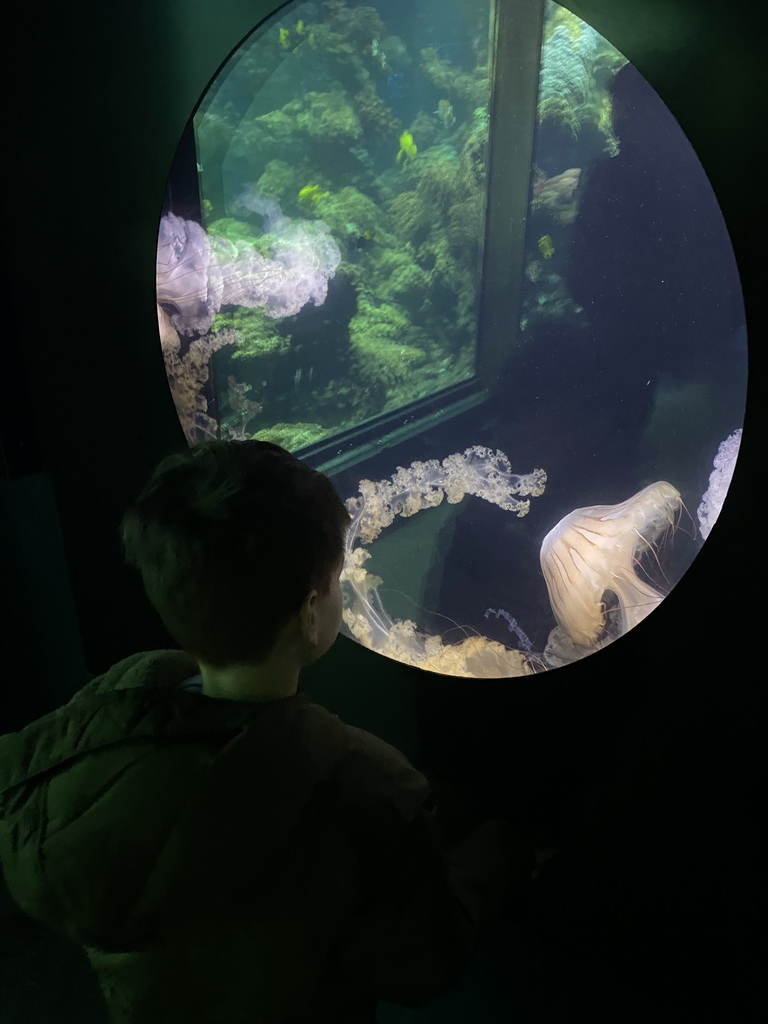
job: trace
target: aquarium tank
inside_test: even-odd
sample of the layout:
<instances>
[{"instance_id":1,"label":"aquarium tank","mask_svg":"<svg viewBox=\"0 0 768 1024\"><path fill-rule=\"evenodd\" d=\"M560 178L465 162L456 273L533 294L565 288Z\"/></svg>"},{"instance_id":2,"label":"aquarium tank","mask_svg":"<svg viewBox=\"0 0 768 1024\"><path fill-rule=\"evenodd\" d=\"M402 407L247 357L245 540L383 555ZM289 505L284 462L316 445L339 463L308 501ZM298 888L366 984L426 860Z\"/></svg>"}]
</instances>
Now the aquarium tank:
<instances>
[{"instance_id":1,"label":"aquarium tank","mask_svg":"<svg viewBox=\"0 0 768 1024\"><path fill-rule=\"evenodd\" d=\"M345 635L382 655L443 675L513 677L558 668L600 650L640 624L680 580L716 523L738 455L746 392L746 327L737 268L722 215L703 169L675 118L627 59L589 25L551 0L331 0L283 5L235 47L201 98L176 152L157 236L158 329L171 393L188 444L215 438L274 441L332 477L351 514L343 577Z\"/></svg>"}]
</instances>

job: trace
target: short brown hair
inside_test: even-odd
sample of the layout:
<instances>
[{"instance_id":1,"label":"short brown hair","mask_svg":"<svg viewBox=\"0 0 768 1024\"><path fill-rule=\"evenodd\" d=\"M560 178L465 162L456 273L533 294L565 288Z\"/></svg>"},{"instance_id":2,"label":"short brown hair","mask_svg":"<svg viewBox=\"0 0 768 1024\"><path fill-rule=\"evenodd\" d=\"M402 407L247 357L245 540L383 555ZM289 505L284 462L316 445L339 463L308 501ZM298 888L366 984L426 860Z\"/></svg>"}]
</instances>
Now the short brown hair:
<instances>
[{"instance_id":1,"label":"short brown hair","mask_svg":"<svg viewBox=\"0 0 768 1024\"><path fill-rule=\"evenodd\" d=\"M342 559L345 534L351 518L330 479L273 443L249 441L209 441L161 460L139 497L123 516L121 534L127 562L139 570L149 600L178 646L207 664L221 668L236 664L256 664L268 657L284 624L299 610L311 588L325 594L332 572Z\"/></svg>"}]
</instances>

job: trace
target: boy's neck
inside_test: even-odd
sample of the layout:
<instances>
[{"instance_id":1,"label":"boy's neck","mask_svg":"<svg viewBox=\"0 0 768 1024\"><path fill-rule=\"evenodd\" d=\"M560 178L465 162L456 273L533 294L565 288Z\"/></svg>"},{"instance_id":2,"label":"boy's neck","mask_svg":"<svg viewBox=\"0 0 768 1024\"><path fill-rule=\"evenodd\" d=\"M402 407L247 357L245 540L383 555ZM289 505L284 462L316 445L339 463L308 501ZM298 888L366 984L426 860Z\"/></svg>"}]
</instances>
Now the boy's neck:
<instances>
[{"instance_id":1,"label":"boy's neck","mask_svg":"<svg viewBox=\"0 0 768 1024\"><path fill-rule=\"evenodd\" d=\"M282 670L277 666L267 663L258 666L238 665L222 669L200 664L202 679L202 693L210 698L244 701L265 702L283 699L295 695L298 689L299 670L285 665Z\"/></svg>"}]
</instances>

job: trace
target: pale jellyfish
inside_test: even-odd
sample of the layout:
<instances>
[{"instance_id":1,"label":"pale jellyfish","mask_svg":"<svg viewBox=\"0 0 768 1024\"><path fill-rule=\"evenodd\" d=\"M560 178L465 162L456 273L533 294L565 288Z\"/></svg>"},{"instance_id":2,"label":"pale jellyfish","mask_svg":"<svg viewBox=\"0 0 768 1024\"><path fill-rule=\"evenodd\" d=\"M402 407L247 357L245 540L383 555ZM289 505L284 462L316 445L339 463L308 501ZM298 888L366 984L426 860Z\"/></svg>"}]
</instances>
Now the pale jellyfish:
<instances>
[{"instance_id":1,"label":"pale jellyfish","mask_svg":"<svg viewBox=\"0 0 768 1024\"><path fill-rule=\"evenodd\" d=\"M559 626L551 635L545 658L550 664L567 663L605 645L630 630L659 605L664 597L636 574L641 555L652 550L659 537L674 524L682 503L680 493L670 483L659 481L645 488L626 501L612 506L594 506L577 509L566 516L549 532L542 543L540 559L552 609Z\"/></svg>"},{"instance_id":2,"label":"pale jellyfish","mask_svg":"<svg viewBox=\"0 0 768 1024\"><path fill-rule=\"evenodd\" d=\"M443 460L415 461L408 468L399 467L391 479L379 481L361 480L359 497L347 499L346 505L353 517L347 535L344 567L341 580L344 603L342 628L366 647L406 664L446 675L483 678L498 678L531 674L541 666L540 659L528 650L524 652L509 648L484 636L471 636L456 644L444 643L441 637L424 633L410 620L393 620L386 612L378 592L381 578L368 573L363 564L371 556L367 548L397 517L408 518L443 501L456 505L468 494L481 498L521 517L528 513L531 497L540 496L545 490L546 474L541 468L523 476L512 473L509 461L504 453L479 446L472 446Z\"/></svg>"}]
</instances>

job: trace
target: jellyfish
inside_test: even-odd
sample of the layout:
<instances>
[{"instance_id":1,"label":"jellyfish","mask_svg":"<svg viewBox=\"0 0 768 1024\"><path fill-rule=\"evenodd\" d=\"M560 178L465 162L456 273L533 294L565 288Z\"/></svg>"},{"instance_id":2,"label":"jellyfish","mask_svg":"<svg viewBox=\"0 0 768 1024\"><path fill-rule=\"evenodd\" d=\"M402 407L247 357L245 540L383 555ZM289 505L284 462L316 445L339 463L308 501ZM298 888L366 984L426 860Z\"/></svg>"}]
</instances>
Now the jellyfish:
<instances>
[{"instance_id":1,"label":"jellyfish","mask_svg":"<svg viewBox=\"0 0 768 1024\"><path fill-rule=\"evenodd\" d=\"M404 663L446 675L493 678L533 674L541 660L530 651L515 650L483 636L470 636L456 644L444 643L441 637L421 632L412 620L393 620L386 611L378 591L382 578L368 573L364 565L371 553L367 548L398 516L408 518L445 500L454 505L469 494L481 498L521 517L529 512L530 498L542 495L546 482L546 471L536 468L529 474L514 474L506 454L480 446L471 446L463 452L450 455L442 461L413 462L408 468L400 467L390 479L380 481L360 480L360 496L346 500L352 519L346 538L345 563L341 578L344 603L342 629L366 647Z\"/></svg>"},{"instance_id":2,"label":"jellyfish","mask_svg":"<svg viewBox=\"0 0 768 1024\"><path fill-rule=\"evenodd\" d=\"M551 664L561 664L592 652L627 632L645 618L663 600L663 595L638 576L635 570L643 554L652 550L659 537L674 524L683 501L678 490L668 482L659 481L646 487L627 500L618 504L579 508L564 517L545 537L541 547L540 562L553 612L559 627L550 636L549 650L544 655Z\"/></svg>"}]
</instances>

